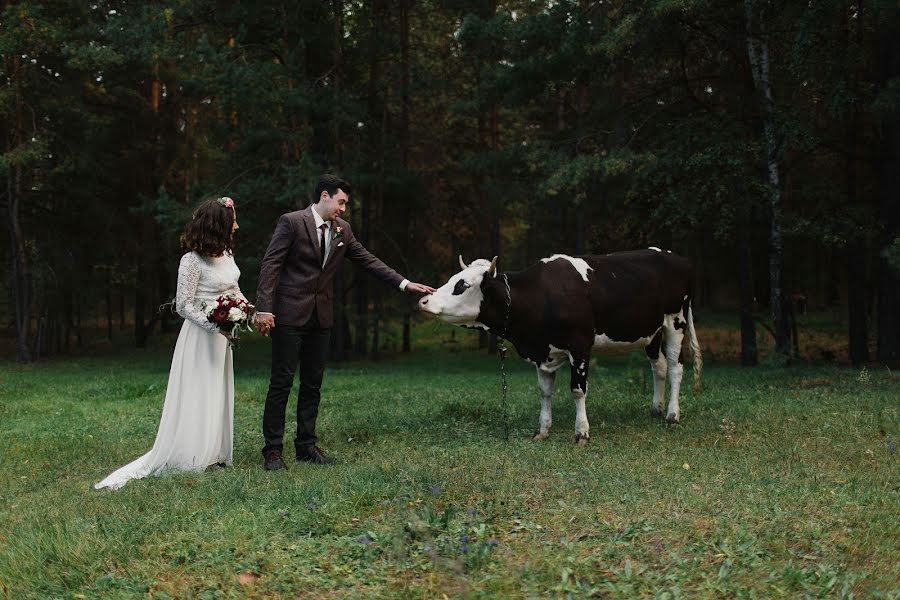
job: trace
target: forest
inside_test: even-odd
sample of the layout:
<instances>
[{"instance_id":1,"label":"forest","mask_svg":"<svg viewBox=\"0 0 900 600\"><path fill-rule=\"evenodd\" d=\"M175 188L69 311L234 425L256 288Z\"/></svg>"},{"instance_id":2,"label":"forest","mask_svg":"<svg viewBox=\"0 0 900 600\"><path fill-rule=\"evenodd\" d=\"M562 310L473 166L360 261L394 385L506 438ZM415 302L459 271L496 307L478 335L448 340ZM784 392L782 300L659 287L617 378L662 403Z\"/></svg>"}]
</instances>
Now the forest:
<instances>
[{"instance_id":1,"label":"forest","mask_svg":"<svg viewBox=\"0 0 900 600\"><path fill-rule=\"evenodd\" d=\"M314 0L228 2L224 0L7 0L0 3L0 202L9 243L1 246L4 357L25 362L78 352L94 337L126 336L139 348L177 319L161 306L172 300L180 251L177 237L198 202L209 197L234 197L240 226L236 250L242 289L253 298L260 262L279 215L306 206L320 173L335 172L353 184L349 220L363 245L413 281L441 285L463 259L498 256L502 270L519 270L552 253L595 254L657 245L691 258L696 268L696 310L728 312L740 337L740 363L757 364L760 338L788 361L796 348L798 314L818 310L834 316L844 329L847 361L855 365L900 360L900 5L894 0L812 0L807 2L680 0ZM348 267L338 280L331 358L378 357L387 325L398 329L403 352L415 344L413 302Z\"/></svg>"}]
</instances>

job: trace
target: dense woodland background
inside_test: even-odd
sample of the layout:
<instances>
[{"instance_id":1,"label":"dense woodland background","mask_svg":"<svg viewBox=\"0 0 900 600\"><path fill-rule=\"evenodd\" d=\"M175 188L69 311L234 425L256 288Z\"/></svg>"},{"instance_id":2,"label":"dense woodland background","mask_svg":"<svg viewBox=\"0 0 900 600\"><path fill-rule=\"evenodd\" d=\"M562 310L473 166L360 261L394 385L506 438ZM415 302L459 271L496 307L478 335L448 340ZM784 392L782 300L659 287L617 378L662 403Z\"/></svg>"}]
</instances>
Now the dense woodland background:
<instances>
[{"instance_id":1,"label":"dense woodland background","mask_svg":"<svg viewBox=\"0 0 900 600\"><path fill-rule=\"evenodd\" d=\"M784 357L791 354L797 310L829 310L845 324L851 362L900 359L900 4L895 0L768 2L761 0L519 0L146 1L0 0L0 202L10 243L2 245L2 326L23 362L77 350L89 337L131 331L138 347L177 319L158 307L174 296L179 231L198 202L207 196L234 196L240 224L237 251L243 289L253 298L260 260L279 214L306 205L318 174L332 170L354 183L350 219L362 243L411 279L439 286L457 267L457 258L500 257L500 269L518 270L551 253L600 253L657 245L692 257L698 269L697 306L731 312L742 333L742 361L757 362L756 328L768 329ZM339 282L333 357L378 356L385 323L402 324L402 348L410 348L411 299L347 268Z\"/></svg>"}]
</instances>

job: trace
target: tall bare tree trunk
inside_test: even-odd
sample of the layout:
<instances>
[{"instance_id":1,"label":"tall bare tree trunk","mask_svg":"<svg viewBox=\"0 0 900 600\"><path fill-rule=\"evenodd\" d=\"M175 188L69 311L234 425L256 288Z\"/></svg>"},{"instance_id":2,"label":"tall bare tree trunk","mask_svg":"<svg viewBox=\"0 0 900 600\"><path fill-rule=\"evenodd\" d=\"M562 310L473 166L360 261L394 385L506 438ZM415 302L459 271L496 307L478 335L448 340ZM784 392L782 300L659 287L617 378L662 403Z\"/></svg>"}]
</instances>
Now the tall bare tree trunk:
<instances>
[{"instance_id":1,"label":"tall bare tree trunk","mask_svg":"<svg viewBox=\"0 0 900 600\"><path fill-rule=\"evenodd\" d=\"M741 347L741 363L744 367L757 365L758 357L753 309L753 300L754 296L753 289L751 243L750 233L751 221L749 209L745 207L739 225L739 265L740 299Z\"/></svg>"},{"instance_id":2,"label":"tall bare tree trunk","mask_svg":"<svg viewBox=\"0 0 900 600\"><path fill-rule=\"evenodd\" d=\"M16 322L18 361L27 362L31 360L29 349L30 325L30 301L29 286L30 282L26 249L19 216L19 208L23 198L22 167L19 163L8 168L7 193L10 238L12 253ZM19 54L13 56L11 61L7 59L7 64L12 63L11 71L15 97L14 104L14 127L8 139L7 150L11 150L21 145L24 141L24 122L23 117L24 103L19 82L21 65Z\"/></svg>"},{"instance_id":3,"label":"tall bare tree trunk","mask_svg":"<svg viewBox=\"0 0 900 600\"><path fill-rule=\"evenodd\" d=\"M900 361L900 273L897 266L892 266L883 253L900 238L900 112L895 108L883 121L884 148L880 168L880 214L883 227L880 243L882 252L879 261L878 307L877 320L877 357L879 361ZM886 3L879 29L879 66L882 89L900 75L900 4L888 8Z\"/></svg>"},{"instance_id":4,"label":"tall bare tree trunk","mask_svg":"<svg viewBox=\"0 0 900 600\"><path fill-rule=\"evenodd\" d=\"M338 362L346 360L347 350L347 320L345 298L345 280L343 268L339 268L336 274L334 282L334 323L331 334L330 354L333 361ZM333 86L335 99L340 98L342 93L343 43L344 30L343 13L344 4L343 0L332 0L332 5L334 24L332 56L333 68ZM332 121L332 130L334 154L334 163L338 173L343 171L343 147L341 135L340 119L335 117Z\"/></svg>"},{"instance_id":5,"label":"tall bare tree trunk","mask_svg":"<svg viewBox=\"0 0 900 600\"><path fill-rule=\"evenodd\" d=\"M409 28L409 0L399 0L400 18L401 72L401 112L399 136L402 166L404 176L408 173L410 136L409 128L410 120L410 51ZM404 302L402 314L402 352L408 354L411 350L411 316L412 308L409 302ZM410 226L405 234L401 236L401 250L405 256L410 256L410 248L414 246L414 235L415 227ZM412 215L411 198L407 197L404 199L403 216L403 223L412 225Z\"/></svg>"},{"instance_id":6,"label":"tall bare tree trunk","mask_svg":"<svg viewBox=\"0 0 900 600\"><path fill-rule=\"evenodd\" d=\"M790 352L789 335L783 311L783 245L781 229L781 196L780 169L778 161L778 152L774 128L774 105L770 75L770 65L766 8L766 2L760 2L758 6L754 0L744 0L746 19L748 56L759 102L766 150L766 168L770 190L769 191L769 264L770 300L777 352L787 356ZM758 16L754 16L754 11L758 11Z\"/></svg>"},{"instance_id":7,"label":"tall bare tree trunk","mask_svg":"<svg viewBox=\"0 0 900 600\"><path fill-rule=\"evenodd\" d=\"M849 358L855 367L869 360L868 337L867 299L868 295L867 274L868 258L866 239L860 236L854 236L849 242L847 248L848 322L848 344ZM857 154L859 121L856 100L859 94L859 66L854 66L848 82L849 94L854 100L851 104L845 125L845 201L848 207L852 207L858 204L858 161ZM851 46L855 43L858 50L861 45L863 1L859 1L856 6L856 18L847 20L845 32L848 53L854 51ZM856 40L851 40L851 28L856 21ZM845 12L849 15L851 11L848 5Z\"/></svg>"},{"instance_id":8,"label":"tall bare tree trunk","mask_svg":"<svg viewBox=\"0 0 900 600\"><path fill-rule=\"evenodd\" d=\"M17 354L19 362L29 362L31 358L29 351L30 323L30 303L28 266L23 234L18 216L21 188L21 166L9 168L8 181L8 193L10 238L12 247L15 305L16 315L15 319L17 336Z\"/></svg>"},{"instance_id":9,"label":"tall bare tree trunk","mask_svg":"<svg viewBox=\"0 0 900 600\"><path fill-rule=\"evenodd\" d=\"M379 65L383 4L383 0L373 0L372 5L369 57L368 108L369 123L367 128L369 148L377 153L382 141L377 138L381 128L374 125L381 122L381 116L379 92L380 72ZM369 301L368 278L364 273L357 276L356 287L357 316L355 349L358 356L366 356L368 344L369 314ZM369 191L371 197L364 197L361 202L362 222L361 243L374 253L372 246L371 247L375 191L374 186Z\"/></svg>"},{"instance_id":10,"label":"tall bare tree trunk","mask_svg":"<svg viewBox=\"0 0 900 600\"><path fill-rule=\"evenodd\" d=\"M154 253L158 247L155 225L151 216L141 214L137 217L139 221L139 236L140 242L137 254L137 275L134 286L135 314L134 331L136 348L145 348L154 324L152 309L158 274ZM158 119L156 119L160 108L161 84L159 77L159 65L157 61L152 67L147 98L153 121L152 134L154 141L159 142L160 136ZM157 191L155 175L159 170L159 151L155 148L147 158L147 164L154 166L146 171L140 184L144 193L153 195Z\"/></svg>"}]
</instances>

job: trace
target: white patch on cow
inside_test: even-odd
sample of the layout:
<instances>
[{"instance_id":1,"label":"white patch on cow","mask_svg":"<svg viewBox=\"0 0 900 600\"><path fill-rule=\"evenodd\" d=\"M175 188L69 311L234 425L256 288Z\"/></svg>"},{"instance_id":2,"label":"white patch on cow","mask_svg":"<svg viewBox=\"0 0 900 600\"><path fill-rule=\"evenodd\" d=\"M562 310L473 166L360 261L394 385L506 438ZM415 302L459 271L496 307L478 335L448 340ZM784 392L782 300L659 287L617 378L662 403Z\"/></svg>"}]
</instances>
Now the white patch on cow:
<instances>
[{"instance_id":1,"label":"white patch on cow","mask_svg":"<svg viewBox=\"0 0 900 600\"><path fill-rule=\"evenodd\" d=\"M656 247L649 247L648 249L658 252L662 252L660 248Z\"/></svg>"},{"instance_id":2,"label":"white patch on cow","mask_svg":"<svg viewBox=\"0 0 900 600\"><path fill-rule=\"evenodd\" d=\"M568 260L578 272L584 281L588 283L588 271L593 269L582 259L562 254L555 254L548 258L541 259L541 262L546 263L559 259Z\"/></svg>"},{"instance_id":3,"label":"white patch on cow","mask_svg":"<svg viewBox=\"0 0 900 600\"><path fill-rule=\"evenodd\" d=\"M652 338L656 333L655 331L652 335L646 337L642 337L634 341L616 341L604 334L594 335L594 341L593 350L599 353L610 353L627 352L645 348L650 342Z\"/></svg>"},{"instance_id":4,"label":"white patch on cow","mask_svg":"<svg viewBox=\"0 0 900 600\"><path fill-rule=\"evenodd\" d=\"M572 362L571 354L567 351L555 347L550 344L550 351L546 360L537 367L545 373L554 373L565 364Z\"/></svg>"},{"instance_id":5,"label":"white patch on cow","mask_svg":"<svg viewBox=\"0 0 900 600\"><path fill-rule=\"evenodd\" d=\"M436 290L433 294L423 297L419 302L419 308L424 312L434 315L443 320L456 325L488 329L485 325L477 321L483 297L480 287L484 277L489 268L491 263L485 259L479 259L472 262L467 268L450 278L448 282ZM459 294L453 294L460 282L465 282L465 290Z\"/></svg>"}]
</instances>

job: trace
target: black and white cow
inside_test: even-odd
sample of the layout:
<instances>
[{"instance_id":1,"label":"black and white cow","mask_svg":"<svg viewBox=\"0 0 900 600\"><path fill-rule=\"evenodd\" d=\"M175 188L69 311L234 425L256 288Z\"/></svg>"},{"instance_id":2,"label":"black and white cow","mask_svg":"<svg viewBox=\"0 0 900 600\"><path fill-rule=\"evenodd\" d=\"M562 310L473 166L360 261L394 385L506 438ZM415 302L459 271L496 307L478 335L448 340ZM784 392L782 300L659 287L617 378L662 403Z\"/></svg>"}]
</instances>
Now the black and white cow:
<instances>
[{"instance_id":1,"label":"black and white cow","mask_svg":"<svg viewBox=\"0 0 900 600\"><path fill-rule=\"evenodd\" d=\"M683 373L681 356L682 342L686 334L693 359L695 389L699 389L702 360L693 322L691 304L693 269L689 261L668 251L652 248L645 250L579 257L556 254L520 272L497 273L496 260L478 259L467 266L460 255L461 270L433 294L420 299L419 309L458 326L485 328L510 341L522 357L536 365L542 401L539 429L533 438L546 439L551 425L551 399L556 370L568 363L571 369L570 387L576 406L576 443L586 443L590 435L585 409L590 352L643 350L649 359L654 377L652 411L661 416L667 381L670 395L665 419L671 424L680 420L679 394Z\"/></svg>"}]
</instances>

